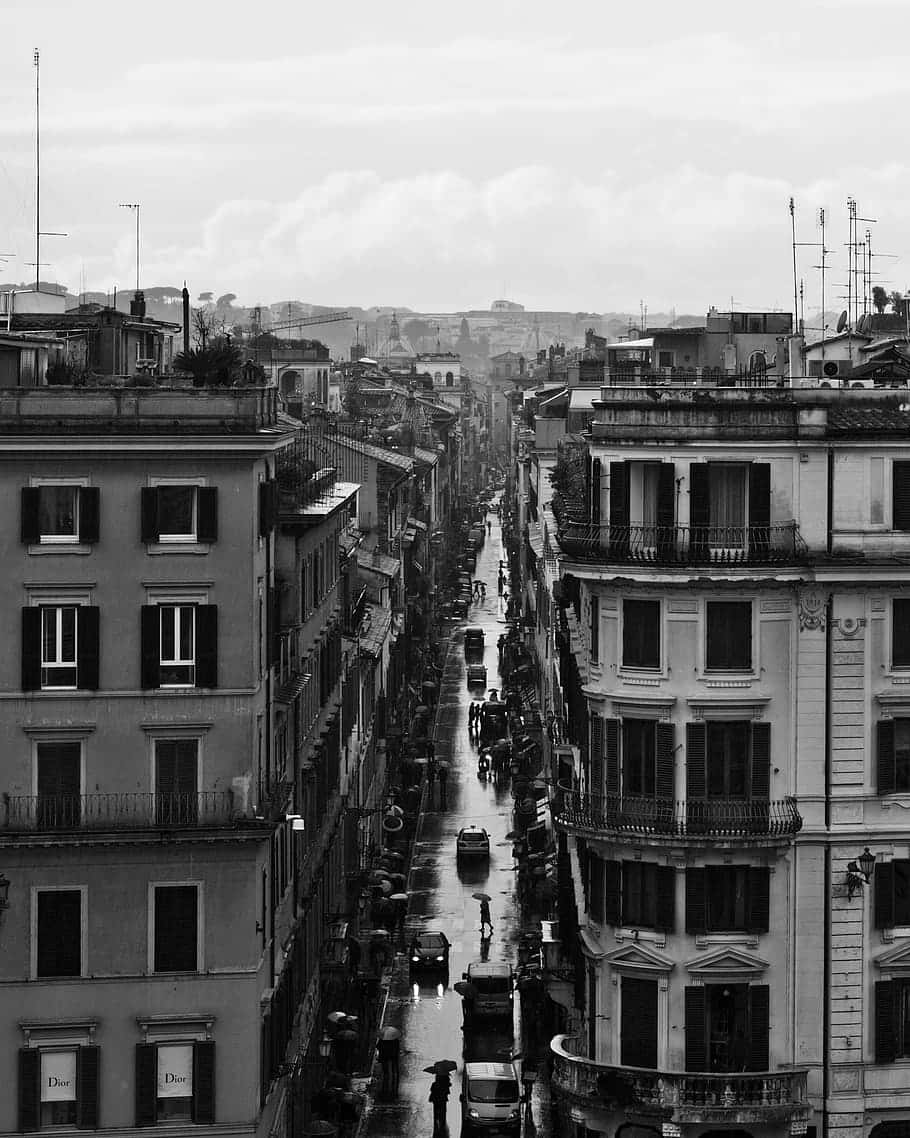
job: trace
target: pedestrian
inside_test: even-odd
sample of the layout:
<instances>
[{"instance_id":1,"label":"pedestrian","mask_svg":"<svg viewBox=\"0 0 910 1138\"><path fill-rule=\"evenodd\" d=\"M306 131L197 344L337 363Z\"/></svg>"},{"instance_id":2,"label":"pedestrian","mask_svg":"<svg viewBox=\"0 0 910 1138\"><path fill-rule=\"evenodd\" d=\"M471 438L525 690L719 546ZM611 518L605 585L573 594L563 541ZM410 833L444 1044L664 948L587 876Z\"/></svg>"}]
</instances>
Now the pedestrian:
<instances>
[{"instance_id":1,"label":"pedestrian","mask_svg":"<svg viewBox=\"0 0 910 1138\"><path fill-rule=\"evenodd\" d=\"M487 525L487 529L488 535L491 534L492 528L492 524L490 520L488 520L486 524Z\"/></svg>"},{"instance_id":2,"label":"pedestrian","mask_svg":"<svg viewBox=\"0 0 910 1138\"><path fill-rule=\"evenodd\" d=\"M357 977L361 958L361 948L358 938L349 935L346 939L348 951L348 966L350 977L353 979Z\"/></svg>"},{"instance_id":3,"label":"pedestrian","mask_svg":"<svg viewBox=\"0 0 910 1138\"><path fill-rule=\"evenodd\" d=\"M497 644L498 654L500 665L502 662L504 647L506 643L506 639L504 634L501 634L498 639ZM501 592L501 583L500 581L500 594Z\"/></svg>"},{"instance_id":4,"label":"pedestrian","mask_svg":"<svg viewBox=\"0 0 910 1138\"><path fill-rule=\"evenodd\" d=\"M449 1095L449 1086L437 1078L430 1087L429 1100L433 1107L434 1134L442 1134L446 1127L446 1108Z\"/></svg>"},{"instance_id":5,"label":"pedestrian","mask_svg":"<svg viewBox=\"0 0 910 1138\"><path fill-rule=\"evenodd\" d=\"M430 762L434 761L435 755L435 745L433 740L428 738L426 745L426 753L427 757Z\"/></svg>"},{"instance_id":6,"label":"pedestrian","mask_svg":"<svg viewBox=\"0 0 910 1138\"><path fill-rule=\"evenodd\" d=\"M476 706L474 701L472 700L469 706L468 719L469 731L469 735L473 732L476 716Z\"/></svg>"},{"instance_id":7,"label":"pedestrian","mask_svg":"<svg viewBox=\"0 0 910 1138\"><path fill-rule=\"evenodd\" d=\"M498 578L498 593L501 598L504 592L505 584L505 578L502 570L500 568Z\"/></svg>"},{"instance_id":8,"label":"pedestrian","mask_svg":"<svg viewBox=\"0 0 910 1138\"><path fill-rule=\"evenodd\" d=\"M448 767L444 764L439 767L438 774L438 779L440 790L440 810L447 810L447 791Z\"/></svg>"},{"instance_id":9,"label":"pedestrian","mask_svg":"<svg viewBox=\"0 0 910 1138\"><path fill-rule=\"evenodd\" d=\"M481 935L483 940L485 927L489 926L489 936L492 936L493 929L489 902L485 900L480 900Z\"/></svg>"},{"instance_id":10,"label":"pedestrian","mask_svg":"<svg viewBox=\"0 0 910 1138\"><path fill-rule=\"evenodd\" d=\"M380 1037L377 1047L378 1055L382 1068L382 1093L391 1095L397 1093L399 1081L399 1068L400 1040L396 1038L384 1038Z\"/></svg>"},{"instance_id":11,"label":"pedestrian","mask_svg":"<svg viewBox=\"0 0 910 1138\"><path fill-rule=\"evenodd\" d=\"M484 601L486 600L486 587L485 583L481 582L480 586L481 594L481 600Z\"/></svg>"}]
</instances>

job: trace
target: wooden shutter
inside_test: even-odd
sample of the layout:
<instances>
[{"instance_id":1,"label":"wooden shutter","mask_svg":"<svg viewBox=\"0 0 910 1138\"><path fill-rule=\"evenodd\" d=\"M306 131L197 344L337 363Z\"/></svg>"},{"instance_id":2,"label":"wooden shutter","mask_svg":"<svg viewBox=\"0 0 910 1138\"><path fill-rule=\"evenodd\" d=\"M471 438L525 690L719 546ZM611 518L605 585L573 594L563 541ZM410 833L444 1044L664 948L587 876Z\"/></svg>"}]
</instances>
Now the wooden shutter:
<instances>
[{"instance_id":1,"label":"wooden shutter","mask_svg":"<svg viewBox=\"0 0 910 1138\"><path fill-rule=\"evenodd\" d=\"M895 791L896 783L895 752L895 722L891 720L881 720L876 724L877 738L877 793L881 795L890 794Z\"/></svg>"},{"instance_id":2,"label":"wooden shutter","mask_svg":"<svg viewBox=\"0 0 910 1138\"><path fill-rule=\"evenodd\" d=\"M99 539L100 527L100 491L98 487L81 487L78 494L79 502L79 542L86 544L98 543Z\"/></svg>"},{"instance_id":3,"label":"wooden shutter","mask_svg":"<svg viewBox=\"0 0 910 1138\"><path fill-rule=\"evenodd\" d=\"M22 487L20 498L20 535L22 543L30 545L39 543L40 539L39 509L40 499L40 487Z\"/></svg>"},{"instance_id":4,"label":"wooden shutter","mask_svg":"<svg viewBox=\"0 0 910 1138\"><path fill-rule=\"evenodd\" d=\"M193 1062L194 1066L193 1105L193 1122L199 1124L215 1124L215 1042L210 1040L196 1042L194 1046Z\"/></svg>"},{"instance_id":5,"label":"wooden shutter","mask_svg":"<svg viewBox=\"0 0 910 1138\"><path fill-rule=\"evenodd\" d=\"M704 934L707 926L706 899L707 869L690 867L685 870L685 916L686 932L692 935Z\"/></svg>"},{"instance_id":6,"label":"wooden shutter","mask_svg":"<svg viewBox=\"0 0 910 1138\"><path fill-rule=\"evenodd\" d=\"M199 542L214 543L218 537L218 492L216 487L206 487L197 488L197 538Z\"/></svg>"},{"instance_id":7,"label":"wooden shutter","mask_svg":"<svg viewBox=\"0 0 910 1138\"><path fill-rule=\"evenodd\" d=\"M894 462L892 468L892 529L897 530L910 530L910 462Z\"/></svg>"},{"instance_id":8,"label":"wooden shutter","mask_svg":"<svg viewBox=\"0 0 910 1138\"><path fill-rule=\"evenodd\" d=\"M749 1045L749 1071L767 1071L769 1067L770 991L769 985L752 985L749 989L750 1011L749 1024L750 1028Z\"/></svg>"},{"instance_id":9,"label":"wooden shutter","mask_svg":"<svg viewBox=\"0 0 910 1138\"><path fill-rule=\"evenodd\" d=\"M218 605L197 605L195 609L196 665L196 688L218 688Z\"/></svg>"},{"instance_id":10,"label":"wooden shutter","mask_svg":"<svg viewBox=\"0 0 910 1138\"><path fill-rule=\"evenodd\" d=\"M628 472L628 464L624 462L611 462L609 494L610 510L610 551L613 556L622 557L628 554L630 537L629 529L630 519L630 486Z\"/></svg>"},{"instance_id":11,"label":"wooden shutter","mask_svg":"<svg viewBox=\"0 0 910 1138\"><path fill-rule=\"evenodd\" d=\"M160 687L160 617L158 605L143 605L141 609L141 687L146 690Z\"/></svg>"},{"instance_id":12,"label":"wooden shutter","mask_svg":"<svg viewBox=\"0 0 910 1138\"><path fill-rule=\"evenodd\" d=\"M601 509L602 460L594 457L590 465L590 515L592 523L596 525L600 524Z\"/></svg>"},{"instance_id":13,"label":"wooden shutter","mask_svg":"<svg viewBox=\"0 0 910 1138\"><path fill-rule=\"evenodd\" d=\"M892 981L875 981L875 1063L890 1063L895 1060L897 1052L897 1033L896 1026L898 997L897 984Z\"/></svg>"},{"instance_id":14,"label":"wooden shutter","mask_svg":"<svg viewBox=\"0 0 910 1138\"><path fill-rule=\"evenodd\" d=\"M710 522L709 473L707 463L692 463L689 468L690 518L690 559L701 560L707 556L708 548L708 529Z\"/></svg>"},{"instance_id":15,"label":"wooden shutter","mask_svg":"<svg viewBox=\"0 0 910 1138\"><path fill-rule=\"evenodd\" d=\"M891 862L882 862L877 865L873 876L874 886L874 926L879 929L894 927L894 868Z\"/></svg>"},{"instance_id":16,"label":"wooden shutter","mask_svg":"<svg viewBox=\"0 0 910 1138\"><path fill-rule=\"evenodd\" d=\"M668 932L673 932L675 925L675 886L676 876L675 869L671 866L656 866L656 919L657 927Z\"/></svg>"},{"instance_id":17,"label":"wooden shutter","mask_svg":"<svg viewBox=\"0 0 910 1138\"><path fill-rule=\"evenodd\" d=\"M22 691L39 690L41 685L41 611L39 607L31 606L22 608L21 678Z\"/></svg>"},{"instance_id":18,"label":"wooden shutter","mask_svg":"<svg viewBox=\"0 0 910 1138\"><path fill-rule=\"evenodd\" d=\"M656 796L661 799L673 800L675 792L675 779L674 775L675 761L675 724L660 721L656 725L656 775L655 782Z\"/></svg>"},{"instance_id":19,"label":"wooden shutter","mask_svg":"<svg viewBox=\"0 0 910 1138\"><path fill-rule=\"evenodd\" d=\"M621 980L621 1014L620 1018L621 1046L620 1062L624 1066L657 1069L657 1038L658 982L654 980L623 976Z\"/></svg>"},{"instance_id":20,"label":"wooden shutter","mask_svg":"<svg viewBox=\"0 0 910 1138\"><path fill-rule=\"evenodd\" d=\"M602 923L604 918L604 862L598 855L592 855L589 862L590 883L589 892L589 907L592 918L598 923Z\"/></svg>"},{"instance_id":21,"label":"wooden shutter","mask_svg":"<svg viewBox=\"0 0 910 1138\"><path fill-rule=\"evenodd\" d=\"M99 1096L100 1048L96 1045L78 1047L77 1056L77 1111L76 1126L86 1129L99 1129Z\"/></svg>"},{"instance_id":22,"label":"wooden shutter","mask_svg":"<svg viewBox=\"0 0 910 1138\"><path fill-rule=\"evenodd\" d=\"M604 762L605 746L604 717L594 713L590 718L590 747L591 769L591 784L589 788L589 793L599 796L604 794Z\"/></svg>"},{"instance_id":23,"label":"wooden shutter","mask_svg":"<svg viewBox=\"0 0 910 1138\"><path fill-rule=\"evenodd\" d=\"M685 1067L687 1072L704 1072L707 1068L706 1012L706 991L704 986L686 986L685 991Z\"/></svg>"},{"instance_id":24,"label":"wooden shutter","mask_svg":"<svg viewBox=\"0 0 910 1138\"><path fill-rule=\"evenodd\" d=\"M95 606L78 606L77 611L77 640L78 652L77 675L77 688L87 690L97 690L99 686L100 652L100 609Z\"/></svg>"},{"instance_id":25,"label":"wooden shutter","mask_svg":"<svg viewBox=\"0 0 910 1138\"><path fill-rule=\"evenodd\" d=\"M770 796L770 723L756 722L751 725L751 744L752 748L751 765L751 795L753 799L767 800Z\"/></svg>"},{"instance_id":26,"label":"wooden shutter","mask_svg":"<svg viewBox=\"0 0 910 1138\"><path fill-rule=\"evenodd\" d=\"M260 536L264 537L268 535L275 526L275 502L276 496L273 492L273 488L277 488L277 484L269 479L259 483L258 490L258 531Z\"/></svg>"},{"instance_id":27,"label":"wooden shutter","mask_svg":"<svg viewBox=\"0 0 910 1138\"><path fill-rule=\"evenodd\" d=\"M622 884L621 863L616 860L604 861L604 923L618 926L621 922L621 890Z\"/></svg>"},{"instance_id":28,"label":"wooden shutter","mask_svg":"<svg viewBox=\"0 0 910 1138\"><path fill-rule=\"evenodd\" d=\"M18 1068L18 1130L22 1132L38 1131L40 1125L40 1051L36 1048L20 1048Z\"/></svg>"},{"instance_id":29,"label":"wooden shutter","mask_svg":"<svg viewBox=\"0 0 910 1138\"><path fill-rule=\"evenodd\" d=\"M675 518L676 498L675 469L674 463L660 463L658 467L658 480L656 510L657 533L656 538L657 557L659 561L675 560L676 544Z\"/></svg>"},{"instance_id":30,"label":"wooden shutter","mask_svg":"<svg viewBox=\"0 0 910 1138\"><path fill-rule=\"evenodd\" d=\"M137 1044L135 1051L135 1075L136 1127L153 1126L157 1120L156 1094L157 1090L157 1050L154 1044Z\"/></svg>"},{"instance_id":31,"label":"wooden shutter","mask_svg":"<svg viewBox=\"0 0 910 1138\"><path fill-rule=\"evenodd\" d=\"M892 639L891 644L892 666L896 668L902 668L910 666L910 600L903 598L894 598L892 602Z\"/></svg>"},{"instance_id":32,"label":"wooden shutter","mask_svg":"<svg viewBox=\"0 0 910 1138\"><path fill-rule=\"evenodd\" d=\"M146 543L153 543L159 541L158 500L158 487L141 487L141 540Z\"/></svg>"},{"instance_id":33,"label":"wooden shutter","mask_svg":"<svg viewBox=\"0 0 910 1138\"><path fill-rule=\"evenodd\" d=\"M767 933L769 929L770 899L770 870L766 867L748 867L748 930L753 933Z\"/></svg>"},{"instance_id":34,"label":"wooden shutter","mask_svg":"<svg viewBox=\"0 0 910 1138\"><path fill-rule=\"evenodd\" d=\"M604 727L604 739L606 770L606 794L611 795L618 795L620 787L619 772L619 748L620 720L615 718L603 719Z\"/></svg>"},{"instance_id":35,"label":"wooden shutter","mask_svg":"<svg viewBox=\"0 0 910 1138\"><path fill-rule=\"evenodd\" d=\"M686 723L686 791L688 799L703 799L706 794L706 724L702 722Z\"/></svg>"},{"instance_id":36,"label":"wooden shutter","mask_svg":"<svg viewBox=\"0 0 910 1138\"><path fill-rule=\"evenodd\" d=\"M763 537L767 541L767 531L770 526L770 510L771 492L770 463L752 463L749 468L749 501L748 506L749 526L753 531L757 529L766 531L763 535L759 533L759 538Z\"/></svg>"}]
</instances>

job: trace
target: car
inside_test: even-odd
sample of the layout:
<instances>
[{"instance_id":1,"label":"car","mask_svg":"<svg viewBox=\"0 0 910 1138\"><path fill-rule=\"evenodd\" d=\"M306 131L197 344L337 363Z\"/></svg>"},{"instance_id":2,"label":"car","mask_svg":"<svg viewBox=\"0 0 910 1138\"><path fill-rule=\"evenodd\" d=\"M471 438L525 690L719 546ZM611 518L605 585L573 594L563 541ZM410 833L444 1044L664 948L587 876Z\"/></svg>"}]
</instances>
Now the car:
<instances>
[{"instance_id":1,"label":"car","mask_svg":"<svg viewBox=\"0 0 910 1138\"><path fill-rule=\"evenodd\" d=\"M478 663L470 663L467 668L467 684L468 688L479 687L485 688L487 683L487 670L484 664Z\"/></svg>"},{"instance_id":2,"label":"car","mask_svg":"<svg viewBox=\"0 0 910 1138\"><path fill-rule=\"evenodd\" d=\"M516 1136L520 1133L521 1089L518 1073L514 1062L479 1062L469 1061L464 1065L460 1098L463 1135L503 1133Z\"/></svg>"},{"instance_id":3,"label":"car","mask_svg":"<svg viewBox=\"0 0 910 1138\"><path fill-rule=\"evenodd\" d=\"M411 943L408 956L411 971L423 969L432 970L444 970L448 968L449 960L450 944L445 934L437 931L427 931L416 934Z\"/></svg>"},{"instance_id":4,"label":"car","mask_svg":"<svg viewBox=\"0 0 910 1138\"><path fill-rule=\"evenodd\" d=\"M456 841L456 851L457 857L479 857L488 858L490 853L490 842L488 833L485 829L474 826L468 826L459 830Z\"/></svg>"},{"instance_id":5,"label":"car","mask_svg":"<svg viewBox=\"0 0 910 1138\"><path fill-rule=\"evenodd\" d=\"M484 646L485 638L483 627L472 625L465 628L464 639L464 647L466 656L479 653L482 658Z\"/></svg>"}]
</instances>

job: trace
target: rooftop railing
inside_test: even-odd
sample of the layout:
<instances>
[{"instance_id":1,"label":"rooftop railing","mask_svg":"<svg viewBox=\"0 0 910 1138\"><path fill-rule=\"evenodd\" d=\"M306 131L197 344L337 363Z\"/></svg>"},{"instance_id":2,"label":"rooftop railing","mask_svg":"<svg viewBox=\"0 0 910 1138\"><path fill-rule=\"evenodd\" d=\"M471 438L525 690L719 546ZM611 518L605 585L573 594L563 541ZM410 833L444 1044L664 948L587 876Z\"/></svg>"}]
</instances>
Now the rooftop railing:
<instances>
[{"instance_id":1,"label":"rooftop railing","mask_svg":"<svg viewBox=\"0 0 910 1138\"><path fill-rule=\"evenodd\" d=\"M801 562L808 558L808 548L795 521L762 526L614 525L567 519L560 524L557 533L558 545L567 556L582 559L646 565L720 565L787 564Z\"/></svg>"},{"instance_id":2,"label":"rooftop railing","mask_svg":"<svg viewBox=\"0 0 910 1138\"><path fill-rule=\"evenodd\" d=\"M743 840L788 838L801 831L802 821L795 799L790 797L781 800L691 799L680 800L658 797L594 794L578 790L559 783L555 823L565 829L597 834L606 832L660 838L699 838Z\"/></svg>"}]
</instances>

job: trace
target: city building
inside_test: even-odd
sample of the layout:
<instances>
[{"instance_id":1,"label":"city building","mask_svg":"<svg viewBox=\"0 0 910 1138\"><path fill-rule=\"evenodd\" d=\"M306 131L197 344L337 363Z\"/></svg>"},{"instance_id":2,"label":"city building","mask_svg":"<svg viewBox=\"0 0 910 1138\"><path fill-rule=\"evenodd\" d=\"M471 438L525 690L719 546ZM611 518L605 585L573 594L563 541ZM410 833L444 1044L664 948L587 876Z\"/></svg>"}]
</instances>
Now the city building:
<instances>
[{"instance_id":1,"label":"city building","mask_svg":"<svg viewBox=\"0 0 910 1138\"><path fill-rule=\"evenodd\" d=\"M758 393L744 386L669 390L603 387L591 431L559 442L551 503L539 503L543 567L536 573L542 697L551 715L552 811L562 853L558 940L575 985L554 974L552 995L565 1009L566 1032L553 1039L553 1089L570 1132L683 1138L707 1134L775 1138L802 1133L887 1138L910 1129L908 994L910 990L910 835L906 724L910 723L910 600L906 568L910 550L910 414L898 393L773 387Z\"/></svg>"},{"instance_id":2,"label":"city building","mask_svg":"<svg viewBox=\"0 0 910 1138\"><path fill-rule=\"evenodd\" d=\"M1 1065L11 1089L0 1109L0 1132L165 1126L172 1133L296 1134L307 1116L328 1004L337 988L331 945L356 905L356 885L376 843L385 776L381 743L384 641L364 632L361 598L354 575L358 486L314 459L305 426L280 414L275 387L112 386L23 388L0 412L7 542L1 612L13 650L2 665L4 778L0 831Z\"/></svg>"}]
</instances>

